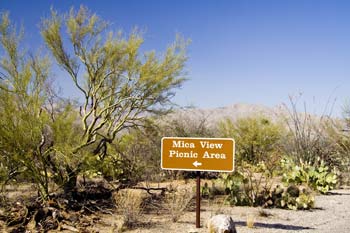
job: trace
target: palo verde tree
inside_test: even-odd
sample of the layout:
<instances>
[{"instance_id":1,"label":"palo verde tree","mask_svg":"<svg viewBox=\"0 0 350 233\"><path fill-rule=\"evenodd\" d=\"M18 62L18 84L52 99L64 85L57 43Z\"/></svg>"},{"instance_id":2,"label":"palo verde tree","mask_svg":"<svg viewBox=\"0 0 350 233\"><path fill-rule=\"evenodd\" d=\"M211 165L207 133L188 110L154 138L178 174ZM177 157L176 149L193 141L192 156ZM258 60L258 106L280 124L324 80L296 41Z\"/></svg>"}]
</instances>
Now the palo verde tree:
<instances>
[{"instance_id":1,"label":"palo verde tree","mask_svg":"<svg viewBox=\"0 0 350 233\"><path fill-rule=\"evenodd\" d=\"M21 41L23 37L23 30L17 31L16 27L11 23L8 13L2 13L0 20L0 130L0 160L1 180L6 183L9 180L19 176L28 177L36 184L41 197L46 198L48 194L48 186L49 182L47 161L47 157L50 151L51 146L46 143L45 139L45 130L50 123L49 111L45 107L49 96L52 91L49 84L48 79L50 72L50 64L48 59L39 55L31 55L21 47Z\"/></svg>"},{"instance_id":2,"label":"palo verde tree","mask_svg":"<svg viewBox=\"0 0 350 233\"><path fill-rule=\"evenodd\" d=\"M67 193L75 187L77 175L86 169L86 163L93 159L102 160L112 152L109 148L121 131L128 128L140 126L149 113L161 113L169 109L170 100L174 93L174 88L179 87L184 81L183 70L186 59L185 52L185 43L182 39L169 46L163 56L157 56L155 52L141 54L140 49L143 39L139 32L134 31L129 36L125 36L120 32L116 33L110 30L110 24L93 14L86 7L80 7L79 11L71 10L67 15L60 15L53 10L50 18L43 20L41 31L47 46L57 63L70 77L78 92L82 93L83 101L80 107L80 122L79 141L71 146L69 152L65 151L66 161L66 169L68 169L69 179L66 186Z\"/></svg>"}]
</instances>

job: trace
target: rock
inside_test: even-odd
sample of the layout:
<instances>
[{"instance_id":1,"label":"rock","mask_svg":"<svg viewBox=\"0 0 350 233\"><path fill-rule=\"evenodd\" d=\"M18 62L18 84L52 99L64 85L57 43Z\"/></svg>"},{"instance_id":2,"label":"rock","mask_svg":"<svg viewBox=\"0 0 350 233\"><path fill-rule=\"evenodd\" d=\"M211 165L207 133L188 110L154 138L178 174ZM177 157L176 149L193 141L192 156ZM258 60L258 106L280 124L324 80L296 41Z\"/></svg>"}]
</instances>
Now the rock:
<instances>
[{"instance_id":1,"label":"rock","mask_svg":"<svg viewBox=\"0 0 350 233\"><path fill-rule=\"evenodd\" d=\"M209 219L208 223L207 227L208 226L209 233L237 233L236 228L235 230L235 225L231 217L227 215L216 215Z\"/></svg>"}]
</instances>

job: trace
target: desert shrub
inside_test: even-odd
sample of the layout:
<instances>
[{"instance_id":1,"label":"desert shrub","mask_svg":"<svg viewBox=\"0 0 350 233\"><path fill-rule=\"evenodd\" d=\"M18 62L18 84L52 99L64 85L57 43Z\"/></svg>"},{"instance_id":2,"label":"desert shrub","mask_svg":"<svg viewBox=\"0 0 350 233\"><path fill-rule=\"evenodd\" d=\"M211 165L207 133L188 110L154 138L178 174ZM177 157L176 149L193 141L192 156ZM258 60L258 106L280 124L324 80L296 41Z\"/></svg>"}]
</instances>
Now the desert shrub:
<instances>
[{"instance_id":1,"label":"desert shrub","mask_svg":"<svg viewBox=\"0 0 350 233\"><path fill-rule=\"evenodd\" d=\"M210 137L213 135L211 130L207 126L205 116L200 115L188 114L188 115L180 110L168 115L156 118L149 118L142 128L134 129L124 133L118 140L114 149L119 156L115 158L111 164L118 165L113 169L105 169L107 176L111 171L115 171L111 176L117 175L119 179L130 180L134 183L138 181L146 180L153 181L159 181L168 178L176 179L180 177L189 178L195 177L196 172L172 171L164 171L160 169L161 138L166 136L177 137ZM206 173L203 177L211 176L214 173ZM123 164L120 166L117 164ZM127 176L132 175L132 177Z\"/></svg>"},{"instance_id":2,"label":"desert shrub","mask_svg":"<svg viewBox=\"0 0 350 233\"><path fill-rule=\"evenodd\" d=\"M260 206L264 205L268 199L272 188L274 183L273 177L270 171L265 168L262 163L257 167L247 164L245 164L239 168L242 171L237 171L231 174L223 174L221 177L226 187L226 192L229 196L228 200L231 205L239 205ZM258 170L264 170L261 172L255 172Z\"/></svg>"},{"instance_id":3,"label":"desert shrub","mask_svg":"<svg viewBox=\"0 0 350 233\"><path fill-rule=\"evenodd\" d=\"M308 162L300 161L298 165L287 159L283 159L281 162L283 170L285 171L283 175L283 181L287 184L306 185L310 187L314 190L324 194L336 187L338 181L338 177L336 172L330 171L329 167L325 164L323 160L319 160L319 164L315 166Z\"/></svg>"},{"instance_id":4,"label":"desert shrub","mask_svg":"<svg viewBox=\"0 0 350 233\"><path fill-rule=\"evenodd\" d=\"M207 199L214 199L215 196L221 195L225 195L226 191L225 192L225 187L223 183L223 182L218 179L214 179L210 181L211 185L208 184L208 182L205 182L203 186L201 186L201 197ZM218 182L219 181L221 182Z\"/></svg>"},{"instance_id":5,"label":"desert shrub","mask_svg":"<svg viewBox=\"0 0 350 233\"><path fill-rule=\"evenodd\" d=\"M228 196L227 200L229 204L234 205L250 205L249 201L244 193L241 189L242 184L247 181L244 179L244 175L238 172L235 172L231 174L225 174L225 173L221 175L220 179L222 179L225 186L225 191Z\"/></svg>"},{"instance_id":6,"label":"desert shrub","mask_svg":"<svg viewBox=\"0 0 350 233\"><path fill-rule=\"evenodd\" d=\"M286 188L284 188L280 186L276 187L271 194L271 198L268 204L269 204L273 203L275 207L294 210L300 209L305 210L313 208L314 206L315 201L314 194L306 188L302 186L290 185Z\"/></svg>"},{"instance_id":7,"label":"desert shrub","mask_svg":"<svg viewBox=\"0 0 350 233\"><path fill-rule=\"evenodd\" d=\"M203 186L200 187L201 198L208 198L212 197L211 192L211 190L207 182L205 182Z\"/></svg>"},{"instance_id":8,"label":"desert shrub","mask_svg":"<svg viewBox=\"0 0 350 233\"><path fill-rule=\"evenodd\" d=\"M338 137L335 122L329 115L324 114L320 116L312 115L307 112L306 104L304 104L304 112L298 112L298 99L290 97L290 106L284 105L287 113L285 117L285 123L287 124L288 132L288 136L284 141L283 147L284 149L284 153L294 160L297 164L302 161L316 165L320 157L327 165L332 167L339 166L344 157L339 152L339 147L334 137L334 136Z\"/></svg>"},{"instance_id":9,"label":"desert shrub","mask_svg":"<svg viewBox=\"0 0 350 233\"><path fill-rule=\"evenodd\" d=\"M340 170L339 179L339 185L343 185L347 186L350 184L350 180L349 176L350 172L350 116L350 106L348 102L344 107L343 118L341 119L333 119L328 121L330 122L326 125L325 130L328 135L329 140L331 144L335 147L335 152L331 155L333 156L324 162L331 167L335 167Z\"/></svg>"},{"instance_id":10,"label":"desert shrub","mask_svg":"<svg viewBox=\"0 0 350 233\"><path fill-rule=\"evenodd\" d=\"M226 191L228 195L227 200L229 204L239 206L252 206L273 207L296 210L297 209L310 209L314 207L314 194L303 186L290 185L286 188L280 185L268 186L263 187L251 184L247 176L241 173L236 172L232 174L227 174L223 176L224 181L226 185Z\"/></svg>"},{"instance_id":11,"label":"desert shrub","mask_svg":"<svg viewBox=\"0 0 350 233\"><path fill-rule=\"evenodd\" d=\"M106 145L103 154L99 153L95 155L92 155L85 159L83 166L84 175L88 177L101 176L110 181L112 180L126 186L132 186L144 179L150 179L150 174L157 174L159 169L154 161L154 153L150 153L151 146L146 143L150 143L148 138L144 138L139 135L141 130L142 129L136 129L122 135L112 143Z\"/></svg>"},{"instance_id":12,"label":"desert shrub","mask_svg":"<svg viewBox=\"0 0 350 233\"><path fill-rule=\"evenodd\" d=\"M154 180L158 181L160 179L159 174L161 174L160 163L160 149L161 137L159 129L156 124L153 120L149 119L148 123L141 129L137 129L133 130L128 133L123 135L120 139L118 144L115 148L121 156L124 164L121 168L124 168L124 175L132 175L133 177L127 179L132 179L136 182L138 181L147 180L151 181ZM132 173L127 172L131 171Z\"/></svg>"},{"instance_id":13,"label":"desert shrub","mask_svg":"<svg viewBox=\"0 0 350 233\"><path fill-rule=\"evenodd\" d=\"M283 128L278 124L273 122L266 117L259 116L257 117L251 117L238 119L237 121L233 122L230 119L220 122L218 127L219 131L219 135L222 137L230 137L234 138L236 145L236 160L239 165L243 161L252 164L257 164L262 161L266 162L271 161L271 157L276 156L279 150L278 144L283 134Z\"/></svg>"},{"instance_id":14,"label":"desert shrub","mask_svg":"<svg viewBox=\"0 0 350 233\"><path fill-rule=\"evenodd\" d=\"M143 201L145 197L145 196L143 192L139 190L126 189L115 192L113 196L115 203L117 212L123 217L123 226L127 228L131 228L136 226L140 221L140 220L143 215L143 208L144 210Z\"/></svg>"},{"instance_id":15,"label":"desert shrub","mask_svg":"<svg viewBox=\"0 0 350 233\"><path fill-rule=\"evenodd\" d=\"M225 174L221 176L226 186L226 191L229 195L228 201L234 205L246 205L255 206L264 205L268 198L274 181L274 176L278 173L281 154L279 146L280 140L284 134L284 128L263 116L238 119L235 123L228 119L219 124L220 137L231 137L235 139L236 145L236 156L237 172L230 174Z\"/></svg>"},{"instance_id":16,"label":"desert shrub","mask_svg":"<svg viewBox=\"0 0 350 233\"><path fill-rule=\"evenodd\" d=\"M226 174L222 174L221 178L226 188L226 194L228 194L227 200L229 204L239 206L251 206L274 207L292 209L309 209L314 207L314 194L306 183L302 182L294 182L295 180L289 180L285 182L285 186L281 185L279 180L273 176L273 172L267 170L263 163L256 166L246 164L240 168L240 170L233 173ZM325 180L333 184L334 180L331 180L331 176L321 180L325 173L323 173L318 176L320 180L314 181L315 188L321 191L324 191L326 187L331 187L330 183L326 185L321 182ZM292 165L287 167L285 162L281 162L283 163L282 167L287 170L292 170ZM328 169L324 166L322 166L317 172L323 171L324 172ZM316 171L313 170L314 171L309 173L315 175Z\"/></svg>"},{"instance_id":17,"label":"desert shrub","mask_svg":"<svg viewBox=\"0 0 350 233\"><path fill-rule=\"evenodd\" d=\"M350 126L349 121L350 123L349 113L345 112L344 115L344 119L333 119L331 123L327 125L326 131L332 144L335 145L335 152L332 157L331 163L325 161L327 165L330 165L331 167L335 167L341 171L342 173L340 177L342 182L346 183L346 177L350 172Z\"/></svg>"},{"instance_id":18,"label":"desert shrub","mask_svg":"<svg viewBox=\"0 0 350 233\"><path fill-rule=\"evenodd\" d=\"M175 137L209 137L214 137L214 131L209 127L209 123L206 119L209 117L200 112L194 111L190 109L185 110L179 110L163 118L160 124L160 128L162 137L168 136ZM196 177L196 172L186 171L166 171L167 175L175 179L181 177L187 179ZM217 173L213 172L206 172L201 174L201 178L217 178Z\"/></svg>"},{"instance_id":19,"label":"desert shrub","mask_svg":"<svg viewBox=\"0 0 350 233\"><path fill-rule=\"evenodd\" d=\"M24 35L23 30L17 30L15 24L11 22L8 13L0 13L0 49L1 53L0 70L1 77L0 80L0 165L1 181L5 183L13 179L20 177L28 181L28 176L37 185L38 192L44 200L48 197L50 178L50 155L52 152L52 134L51 125L54 124L54 117L56 114L53 110L50 100L56 100L50 77L50 72L51 65L48 58L38 53L24 52L22 41Z\"/></svg>"},{"instance_id":20,"label":"desert shrub","mask_svg":"<svg viewBox=\"0 0 350 233\"><path fill-rule=\"evenodd\" d=\"M182 215L183 217L183 215L185 211L189 206L192 200L195 196L195 194L191 186L188 188L180 189L176 189L176 190L167 194L165 198L165 207L169 212L171 216L171 220L176 223Z\"/></svg>"}]
</instances>

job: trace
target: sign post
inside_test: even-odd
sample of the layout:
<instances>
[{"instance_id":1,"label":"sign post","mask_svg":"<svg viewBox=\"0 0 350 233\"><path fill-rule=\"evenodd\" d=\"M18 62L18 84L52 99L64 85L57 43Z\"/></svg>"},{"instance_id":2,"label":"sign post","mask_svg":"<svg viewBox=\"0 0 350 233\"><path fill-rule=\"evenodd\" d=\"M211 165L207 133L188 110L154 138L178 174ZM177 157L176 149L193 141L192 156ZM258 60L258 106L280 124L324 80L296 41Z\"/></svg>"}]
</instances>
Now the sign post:
<instances>
[{"instance_id":1,"label":"sign post","mask_svg":"<svg viewBox=\"0 0 350 233\"><path fill-rule=\"evenodd\" d=\"M229 138L198 138L176 137L163 137L161 144L161 168L168 170L177 170L196 171L197 178L196 183L196 227L200 229L200 171L225 172L234 172L234 159L235 143L233 139Z\"/></svg>"},{"instance_id":2,"label":"sign post","mask_svg":"<svg viewBox=\"0 0 350 233\"><path fill-rule=\"evenodd\" d=\"M197 171L196 178L196 228L200 228L200 214L201 202L200 185L200 171Z\"/></svg>"}]
</instances>

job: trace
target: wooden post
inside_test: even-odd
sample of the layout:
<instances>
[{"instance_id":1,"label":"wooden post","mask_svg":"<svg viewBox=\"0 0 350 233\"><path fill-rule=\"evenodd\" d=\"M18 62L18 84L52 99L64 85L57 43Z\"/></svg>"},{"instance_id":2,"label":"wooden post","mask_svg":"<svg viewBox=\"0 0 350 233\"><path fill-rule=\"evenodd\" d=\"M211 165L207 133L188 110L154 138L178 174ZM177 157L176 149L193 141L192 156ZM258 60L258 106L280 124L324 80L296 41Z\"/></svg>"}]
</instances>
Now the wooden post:
<instances>
[{"instance_id":1,"label":"wooden post","mask_svg":"<svg viewBox=\"0 0 350 233\"><path fill-rule=\"evenodd\" d=\"M200 207L201 202L200 185L200 171L195 172L197 173L196 188L196 228L200 228L200 213L201 205Z\"/></svg>"}]
</instances>

